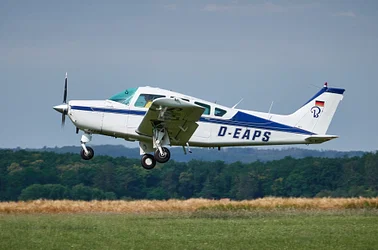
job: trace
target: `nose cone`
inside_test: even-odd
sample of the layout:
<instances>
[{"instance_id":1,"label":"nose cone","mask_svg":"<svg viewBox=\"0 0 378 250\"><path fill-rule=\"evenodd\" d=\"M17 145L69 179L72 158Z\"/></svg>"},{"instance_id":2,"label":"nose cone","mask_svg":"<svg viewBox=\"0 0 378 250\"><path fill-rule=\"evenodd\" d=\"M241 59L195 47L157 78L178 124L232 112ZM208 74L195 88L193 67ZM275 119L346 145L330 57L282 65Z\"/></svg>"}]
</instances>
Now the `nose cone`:
<instances>
[{"instance_id":1,"label":"nose cone","mask_svg":"<svg viewBox=\"0 0 378 250\"><path fill-rule=\"evenodd\" d=\"M68 104L63 104L55 106L54 105L53 109L63 114L64 113L66 113L68 109Z\"/></svg>"}]
</instances>

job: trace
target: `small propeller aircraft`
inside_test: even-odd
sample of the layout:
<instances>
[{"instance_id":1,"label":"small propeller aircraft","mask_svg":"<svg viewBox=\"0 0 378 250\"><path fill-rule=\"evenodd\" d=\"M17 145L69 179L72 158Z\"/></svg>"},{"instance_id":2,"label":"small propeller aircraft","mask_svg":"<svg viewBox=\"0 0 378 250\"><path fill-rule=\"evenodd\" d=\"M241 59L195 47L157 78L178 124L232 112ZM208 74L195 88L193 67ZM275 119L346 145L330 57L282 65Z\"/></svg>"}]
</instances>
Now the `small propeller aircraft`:
<instances>
[{"instance_id":1,"label":"small propeller aircraft","mask_svg":"<svg viewBox=\"0 0 378 250\"><path fill-rule=\"evenodd\" d=\"M105 100L72 100L67 103L67 73L66 73L64 89L63 104L53 107L57 111L62 113L62 125L64 125L66 114L76 127L76 134L80 129L84 132L81 138L81 158L89 161L94 155L94 150L85 144L91 141L93 134L100 134L124 139L130 141L139 141L141 164L145 169L155 168L156 162L165 163L170 159L170 152L167 146L182 146L185 154L190 151L190 146L214 148L237 146L252 146L298 144L319 144L338 137L326 134L328 128L345 90L340 88L329 88L326 82L323 88L295 112L289 115L282 115L267 113L239 109L235 106L231 108L168 90L150 87L129 88Z\"/></svg>"}]
</instances>

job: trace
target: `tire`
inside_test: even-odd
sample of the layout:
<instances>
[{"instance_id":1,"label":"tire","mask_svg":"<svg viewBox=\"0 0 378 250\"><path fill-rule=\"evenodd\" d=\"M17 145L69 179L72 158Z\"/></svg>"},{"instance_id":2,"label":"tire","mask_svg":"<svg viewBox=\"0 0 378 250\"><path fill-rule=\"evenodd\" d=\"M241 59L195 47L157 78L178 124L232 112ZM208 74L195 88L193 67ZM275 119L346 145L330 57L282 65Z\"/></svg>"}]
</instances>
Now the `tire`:
<instances>
[{"instance_id":1,"label":"tire","mask_svg":"<svg viewBox=\"0 0 378 250\"><path fill-rule=\"evenodd\" d=\"M162 147L163 155L161 155L159 150L156 150L154 156L156 161L160 163L167 163L165 162L169 161L170 157L170 152L168 148L164 147Z\"/></svg>"},{"instance_id":2,"label":"tire","mask_svg":"<svg viewBox=\"0 0 378 250\"><path fill-rule=\"evenodd\" d=\"M156 165L156 161L153 155L149 154L146 154L142 156L141 160L141 164L143 168L148 170L153 169Z\"/></svg>"},{"instance_id":3,"label":"tire","mask_svg":"<svg viewBox=\"0 0 378 250\"><path fill-rule=\"evenodd\" d=\"M88 154L85 153L84 149L81 150L80 154L82 159L85 160L89 160L93 158L94 156L94 150L90 147L86 147L88 151Z\"/></svg>"}]
</instances>

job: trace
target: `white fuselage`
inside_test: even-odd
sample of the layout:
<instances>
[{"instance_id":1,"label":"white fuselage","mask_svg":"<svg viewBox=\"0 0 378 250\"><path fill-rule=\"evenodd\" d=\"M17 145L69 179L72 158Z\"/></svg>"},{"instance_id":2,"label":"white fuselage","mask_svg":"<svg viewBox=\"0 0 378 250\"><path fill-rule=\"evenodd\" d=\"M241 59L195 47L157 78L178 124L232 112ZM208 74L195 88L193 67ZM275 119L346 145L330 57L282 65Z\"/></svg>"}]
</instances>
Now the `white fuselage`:
<instances>
[{"instance_id":1,"label":"white fuselage","mask_svg":"<svg viewBox=\"0 0 378 250\"><path fill-rule=\"evenodd\" d=\"M201 119L196 123L199 125L189 141L190 146L209 147L240 146L263 145L300 144L309 143L305 139L315 133L313 133L296 126L288 116L278 115L244 110L229 108L220 105L184 95L175 92L148 87L140 87L128 105L109 100L79 101L70 101L69 106L68 115L76 127L88 133L101 134L125 139L131 141L152 141L152 138L147 136L138 134L136 131L144 116L148 108L134 106L138 94L146 92L150 94L155 94L184 99L192 103L198 102L211 106L211 112L207 115L202 115ZM214 114L216 108L226 112L221 116ZM182 145L171 141L171 145Z\"/></svg>"}]
</instances>

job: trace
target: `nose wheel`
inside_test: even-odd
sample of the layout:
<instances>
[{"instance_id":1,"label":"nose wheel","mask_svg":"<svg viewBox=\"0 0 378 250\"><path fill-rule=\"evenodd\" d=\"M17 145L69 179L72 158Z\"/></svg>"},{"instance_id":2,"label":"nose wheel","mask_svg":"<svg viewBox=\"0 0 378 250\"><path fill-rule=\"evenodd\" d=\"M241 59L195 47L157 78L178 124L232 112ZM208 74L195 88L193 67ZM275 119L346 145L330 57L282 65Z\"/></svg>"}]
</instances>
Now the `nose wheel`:
<instances>
[{"instance_id":1,"label":"nose wheel","mask_svg":"<svg viewBox=\"0 0 378 250\"><path fill-rule=\"evenodd\" d=\"M90 147L85 145L87 144L86 143L90 142L92 138L92 135L89 133L87 132L82 135L81 142L82 149L80 153L81 157L85 160L89 160L93 158L94 154L94 150Z\"/></svg>"},{"instance_id":2,"label":"nose wheel","mask_svg":"<svg viewBox=\"0 0 378 250\"><path fill-rule=\"evenodd\" d=\"M92 159L94 155L94 151L91 147L87 146L86 147L87 151L86 153L84 149L81 149L80 156L81 154L82 159L87 160L88 160Z\"/></svg>"},{"instance_id":3,"label":"nose wheel","mask_svg":"<svg viewBox=\"0 0 378 250\"><path fill-rule=\"evenodd\" d=\"M141 163L142 167L148 170L153 169L156 165L156 161L153 155L149 154L144 154L141 159Z\"/></svg>"},{"instance_id":4,"label":"nose wheel","mask_svg":"<svg viewBox=\"0 0 378 250\"><path fill-rule=\"evenodd\" d=\"M170 157L170 152L168 148L164 147L162 147L161 150L156 150L154 156L156 161L160 163L167 163L165 162L169 161Z\"/></svg>"}]
</instances>

